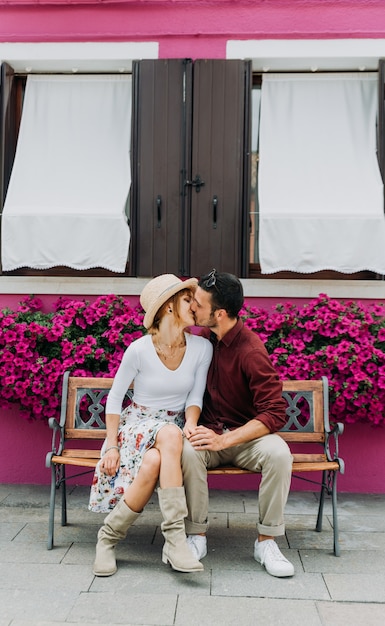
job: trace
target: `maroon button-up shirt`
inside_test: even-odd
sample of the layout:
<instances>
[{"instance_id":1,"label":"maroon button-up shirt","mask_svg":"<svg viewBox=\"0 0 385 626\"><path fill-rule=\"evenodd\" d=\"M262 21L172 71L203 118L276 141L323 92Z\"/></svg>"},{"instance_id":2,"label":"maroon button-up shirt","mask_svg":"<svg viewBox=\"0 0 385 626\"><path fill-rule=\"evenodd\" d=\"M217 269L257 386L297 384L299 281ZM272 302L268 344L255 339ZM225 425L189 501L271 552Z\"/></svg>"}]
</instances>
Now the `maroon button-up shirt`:
<instances>
[{"instance_id":1,"label":"maroon button-up shirt","mask_svg":"<svg viewBox=\"0 0 385 626\"><path fill-rule=\"evenodd\" d=\"M211 428L218 433L222 433L224 427L232 429L242 426L252 419L257 419L267 426L271 433L278 431L285 423L285 403L282 397L282 384L263 343L256 333L245 327L242 321L238 320L237 324L219 341L209 328L201 330L201 334L210 339L214 348L212 361L209 369L202 413L199 423Z\"/></svg>"}]
</instances>

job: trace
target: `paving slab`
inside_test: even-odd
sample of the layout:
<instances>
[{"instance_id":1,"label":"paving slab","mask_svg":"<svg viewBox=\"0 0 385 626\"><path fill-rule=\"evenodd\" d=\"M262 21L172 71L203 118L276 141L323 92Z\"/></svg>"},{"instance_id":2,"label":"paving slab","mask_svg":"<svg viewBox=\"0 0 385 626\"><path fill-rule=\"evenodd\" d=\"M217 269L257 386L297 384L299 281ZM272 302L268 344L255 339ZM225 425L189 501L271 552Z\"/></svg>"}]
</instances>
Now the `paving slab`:
<instances>
[{"instance_id":1,"label":"paving slab","mask_svg":"<svg viewBox=\"0 0 385 626\"><path fill-rule=\"evenodd\" d=\"M355 532L359 533L376 532L384 532L384 519L379 515L358 514L353 516L341 515L339 517L339 529L343 532ZM385 516L385 509L384 511L384 518Z\"/></svg>"},{"instance_id":2,"label":"paving slab","mask_svg":"<svg viewBox=\"0 0 385 626\"><path fill-rule=\"evenodd\" d=\"M51 550L47 550L46 543L39 542L23 543L14 542L4 543L0 545L1 555L0 560L2 564L8 563L23 564L39 564L43 565L48 564L61 563L70 549L70 546L64 546ZM79 561L79 565L83 562Z\"/></svg>"},{"instance_id":3,"label":"paving slab","mask_svg":"<svg viewBox=\"0 0 385 626\"><path fill-rule=\"evenodd\" d=\"M18 522L1 522L0 527L0 542L6 542L13 541L20 533L24 529L26 525L26 521L22 521Z\"/></svg>"},{"instance_id":4,"label":"paving slab","mask_svg":"<svg viewBox=\"0 0 385 626\"><path fill-rule=\"evenodd\" d=\"M318 612L324 626L383 626L385 613L384 605L378 604L371 604L355 602L353 603L320 602L316 604Z\"/></svg>"},{"instance_id":5,"label":"paving slab","mask_svg":"<svg viewBox=\"0 0 385 626\"><path fill-rule=\"evenodd\" d=\"M36 593L45 592L55 593L60 590L73 591L78 593L88 590L94 578L89 565L69 565L53 564L49 563L44 565L38 564L23 563L23 567L15 563L0 563L0 590L28 590L32 596Z\"/></svg>"},{"instance_id":6,"label":"paving slab","mask_svg":"<svg viewBox=\"0 0 385 626\"><path fill-rule=\"evenodd\" d=\"M385 515L385 494L349 494L343 493L338 495L338 508L339 516L346 515L369 514L369 515L380 514Z\"/></svg>"},{"instance_id":7,"label":"paving slab","mask_svg":"<svg viewBox=\"0 0 385 626\"><path fill-rule=\"evenodd\" d=\"M333 545L334 543L332 530L323 530L322 532L318 532L313 529L309 530L299 530L291 528L286 528L286 535L288 544L291 549L320 549L333 551ZM340 541L342 544L342 538L340 535Z\"/></svg>"},{"instance_id":8,"label":"paving slab","mask_svg":"<svg viewBox=\"0 0 385 626\"><path fill-rule=\"evenodd\" d=\"M284 600L251 598L245 597L236 599L229 597L194 598L194 604L191 603L191 599L184 597L180 597L176 613L175 626L215 626L219 624L229 626L254 626L258 624L265 626L297 626L303 624L307 626L323 626L314 602L305 600L301 602L293 600Z\"/></svg>"},{"instance_id":9,"label":"paving slab","mask_svg":"<svg viewBox=\"0 0 385 626\"><path fill-rule=\"evenodd\" d=\"M16 619L11 622L7 621L5 626L68 626L69 622L65 621L54 621L56 622L48 621L43 621L39 620L37 621L31 620L25 621ZM98 622L98 626L118 626L118 624L110 622ZM87 622L81 621L82 626L94 626L96 622ZM127 622L124 626L137 626L134 624L130 624ZM4 626L3 625L0 619L0 626ZM73 624L74 622L70 622Z\"/></svg>"},{"instance_id":10,"label":"paving slab","mask_svg":"<svg viewBox=\"0 0 385 626\"><path fill-rule=\"evenodd\" d=\"M151 565L144 564L142 565L121 561L119 569L115 576L108 578L100 578L96 577L90 588L90 592L117 592L131 594L167 595L174 594L199 595L210 595L211 587L211 573L209 569L205 569L203 572L189 573L176 572L168 566L162 564L159 560Z\"/></svg>"},{"instance_id":11,"label":"paving slab","mask_svg":"<svg viewBox=\"0 0 385 626\"><path fill-rule=\"evenodd\" d=\"M385 555L384 551L372 550L365 551L364 559L362 550L343 550L339 558L327 551L321 550L300 550L299 552L302 565L306 572L331 573L337 574L346 573L359 573L366 574L372 572L385 573Z\"/></svg>"},{"instance_id":12,"label":"paving slab","mask_svg":"<svg viewBox=\"0 0 385 626\"><path fill-rule=\"evenodd\" d=\"M55 591L47 590L35 590L32 595L30 589L18 589L16 584L13 589L0 589L0 603L2 619L9 620L10 625L16 619L23 620L29 624L34 621L46 621L52 626L57 620L65 622L69 615L72 607L78 598L80 594L73 590L56 589Z\"/></svg>"},{"instance_id":13,"label":"paving slab","mask_svg":"<svg viewBox=\"0 0 385 626\"><path fill-rule=\"evenodd\" d=\"M300 513L302 514L285 514L285 526L286 530L300 530L315 531L317 521L317 517L316 513L310 514ZM324 515L323 520L322 532L327 531L332 531L333 526L332 521L328 516Z\"/></svg>"},{"instance_id":14,"label":"paving slab","mask_svg":"<svg viewBox=\"0 0 385 626\"><path fill-rule=\"evenodd\" d=\"M356 550L358 549L363 551L380 550L385 551L385 532L369 532L365 533L347 532L342 532L340 536L341 549L346 550ZM384 522L384 528L385 526L385 520Z\"/></svg>"},{"instance_id":15,"label":"paving slab","mask_svg":"<svg viewBox=\"0 0 385 626\"><path fill-rule=\"evenodd\" d=\"M245 512L245 494L241 492L234 491L230 491L210 490L210 512Z\"/></svg>"},{"instance_id":16,"label":"paving slab","mask_svg":"<svg viewBox=\"0 0 385 626\"><path fill-rule=\"evenodd\" d=\"M25 509L32 507L36 508L45 507L49 507L50 487L48 486L32 485L7 485L9 486L0 485L0 489L1 505L8 507L20 507Z\"/></svg>"},{"instance_id":17,"label":"paving slab","mask_svg":"<svg viewBox=\"0 0 385 626\"><path fill-rule=\"evenodd\" d=\"M48 509L42 508L29 508L6 506L0 502L0 523L5 522L15 522L19 523L21 521L36 521L44 524L48 524ZM57 522L60 523L60 519L57 515Z\"/></svg>"},{"instance_id":18,"label":"paving slab","mask_svg":"<svg viewBox=\"0 0 385 626\"><path fill-rule=\"evenodd\" d=\"M177 595L141 594L133 594L109 592L104 593L89 593L80 595L69 613L68 621L72 623L83 623L88 620L94 624L107 623L130 625L163 626L173 626L178 599Z\"/></svg>"},{"instance_id":19,"label":"paving slab","mask_svg":"<svg viewBox=\"0 0 385 626\"><path fill-rule=\"evenodd\" d=\"M259 566L260 570L246 571L241 571L225 570L221 572L213 572L212 579L212 596L218 596L283 598L288 599L325 600L330 599L329 593L321 574L314 574L296 573L294 577L286 578L277 578L267 575L263 567Z\"/></svg>"},{"instance_id":20,"label":"paving slab","mask_svg":"<svg viewBox=\"0 0 385 626\"><path fill-rule=\"evenodd\" d=\"M319 503L319 494L312 491L299 492L291 491L289 495L285 510L286 515L296 514L299 510L305 514L308 514L317 516ZM245 512L250 513L258 513L258 493L250 491L248 492L244 492L243 496L245 508ZM324 516L332 512L332 502L330 496L326 496L324 503ZM210 490L210 498L212 492Z\"/></svg>"},{"instance_id":21,"label":"paving slab","mask_svg":"<svg viewBox=\"0 0 385 626\"><path fill-rule=\"evenodd\" d=\"M6 624L8 626L68 626L69 622L63 621L58 621L52 622L52 621L30 620L26 621L17 619L11 622L7 621ZM98 621L98 626L118 626L116 623L108 622L103 623ZM93 626L96 622L86 622L82 621L82 626ZM124 626L135 626L135 624L130 624L128 623ZM0 626L4 626L3 625L0 619Z\"/></svg>"},{"instance_id":22,"label":"paving slab","mask_svg":"<svg viewBox=\"0 0 385 626\"><path fill-rule=\"evenodd\" d=\"M324 574L324 579L330 593L331 598L338 601L385 603L385 573L372 573L369 571L364 574L334 574L330 573ZM385 606L384 609L384 624L385 622Z\"/></svg>"},{"instance_id":23,"label":"paving slab","mask_svg":"<svg viewBox=\"0 0 385 626\"><path fill-rule=\"evenodd\" d=\"M87 525L79 523L71 523L63 527L59 524L55 525L54 534L54 543L55 547L74 542L91 543L95 545L100 524L94 525ZM48 533L48 522L44 524L32 522L24 525L22 529L18 532L14 539L17 542L23 543L34 542L46 542ZM130 529L129 536L131 542L139 541L151 543L154 536L154 525L138 526L134 526Z\"/></svg>"}]
</instances>

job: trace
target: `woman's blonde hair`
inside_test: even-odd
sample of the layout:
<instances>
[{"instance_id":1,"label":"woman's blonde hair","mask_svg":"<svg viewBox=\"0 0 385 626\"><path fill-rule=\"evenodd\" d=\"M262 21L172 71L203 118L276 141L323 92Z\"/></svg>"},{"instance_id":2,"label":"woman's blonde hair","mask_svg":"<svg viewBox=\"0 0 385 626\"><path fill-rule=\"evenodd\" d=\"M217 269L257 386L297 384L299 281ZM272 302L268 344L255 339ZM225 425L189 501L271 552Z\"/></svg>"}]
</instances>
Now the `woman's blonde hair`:
<instances>
[{"instance_id":1,"label":"woman's blonde hair","mask_svg":"<svg viewBox=\"0 0 385 626\"><path fill-rule=\"evenodd\" d=\"M191 297L194 295L191 289L183 289L171 297L167 302L162 305L156 313L152 324L147 331L151 334L155 334L159 329L160 323L167 311L170 305L172 305L173 316L176 322L180 321L180 302L183 297L187 294Z\"/></svg>"}]
</instances>

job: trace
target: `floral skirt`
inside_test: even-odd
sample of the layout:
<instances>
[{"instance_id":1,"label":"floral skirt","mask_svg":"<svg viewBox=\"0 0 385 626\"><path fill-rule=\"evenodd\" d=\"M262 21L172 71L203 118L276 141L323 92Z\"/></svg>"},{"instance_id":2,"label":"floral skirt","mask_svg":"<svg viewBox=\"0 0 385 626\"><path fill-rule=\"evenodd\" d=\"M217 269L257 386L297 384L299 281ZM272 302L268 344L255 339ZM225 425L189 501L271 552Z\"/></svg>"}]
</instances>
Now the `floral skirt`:
<instances>
[{"instance_id":1,"label":"floral skirt","mask_svg":"<svg viewBox=\"0 0 385 626\"><path fill-rule=\"evenodd\" d=\"M112 510L122 496L126 488L132 483L140 468L145 452L154 445L157 433L164 426L171 423L176 425L182 430L185 422L184 411L168 411L163 409L157 410L138 405L134 402L122 412L118 430L118 444L120 448L120 467L115 476L109 476L100 470L100 461L96 467L89 500L89 510L96 512L108 512ZM101 448L101 457L106 447L106 440Z\"/></svg>"}]
</instances>

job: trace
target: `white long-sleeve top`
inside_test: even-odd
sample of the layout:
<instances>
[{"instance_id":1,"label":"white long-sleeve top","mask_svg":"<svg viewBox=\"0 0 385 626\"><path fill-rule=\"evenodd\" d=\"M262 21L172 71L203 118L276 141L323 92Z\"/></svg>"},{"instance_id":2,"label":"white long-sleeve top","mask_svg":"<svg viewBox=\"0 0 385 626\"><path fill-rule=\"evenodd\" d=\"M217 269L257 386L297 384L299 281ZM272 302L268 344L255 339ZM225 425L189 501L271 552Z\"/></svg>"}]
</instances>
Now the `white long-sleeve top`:
<instances>
[{"instance_id":1,"label":"white long-sleeve top","mask_svg":"<svg viewBox=\"0 0 385 626\"><path fill-rule=\"evenodd\" d=\"M211 361L213 348L208 339L185 332L186 349L182 362L176 370L172 371L163 364L156 352L151 335L146 335L133 342L126 350L107 398L106 413L121 414L124 396L131 383L134 382L134 392L133 399L137 404L154 409L165 409L175 411L179 411L194 405L202 408L203 396L205 388L208 369Z\"/></svg>"}]
</instances>

